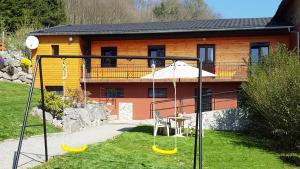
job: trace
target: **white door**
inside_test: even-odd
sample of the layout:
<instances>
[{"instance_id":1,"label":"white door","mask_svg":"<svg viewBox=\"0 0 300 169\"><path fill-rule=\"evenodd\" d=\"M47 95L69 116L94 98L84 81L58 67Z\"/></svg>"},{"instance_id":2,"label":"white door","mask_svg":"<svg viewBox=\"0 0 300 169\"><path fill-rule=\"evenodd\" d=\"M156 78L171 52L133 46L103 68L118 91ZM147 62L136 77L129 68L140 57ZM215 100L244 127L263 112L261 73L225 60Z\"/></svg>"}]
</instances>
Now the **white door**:
<instances>
[{"instance_id":1,"label":"white door","mask_svg":"<svg viewBox=\"0 0 300 169\"><path fill-rule=\"evenodd\" d=\"M121 103L120 101L119 106L119 120L132 120L133 118L133 103Z\"/></svg>"}]
</instances>

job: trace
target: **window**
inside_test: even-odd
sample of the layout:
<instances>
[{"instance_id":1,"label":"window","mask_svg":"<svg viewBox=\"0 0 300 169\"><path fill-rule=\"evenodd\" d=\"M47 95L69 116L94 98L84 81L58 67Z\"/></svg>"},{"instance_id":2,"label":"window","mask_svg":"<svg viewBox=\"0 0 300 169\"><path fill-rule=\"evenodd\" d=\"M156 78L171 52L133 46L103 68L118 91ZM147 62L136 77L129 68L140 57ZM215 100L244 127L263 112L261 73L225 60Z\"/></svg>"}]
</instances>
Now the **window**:
<instances>
[{"instance_id":1,"label":"window","mask_svg":"<svg viewBox=\"0 0 300 169\"><path fill-rule=\"evenodd\" d=\"M63 95L64 90L63 86L47 86L45 87L48 92L54 92L59 95Z\"/></svg>"},{"instance_id":2,"label":"window","mask_svg":"<svg viewBox=\"0 0 300 169\"><path fill-rule=\"evenodd\" d=\"M105 95L107 98L120 98L124 97L124 89L122 88L106 88Z\"/></svg>"},{"instance_id":3,"label":"window","mask_svg":"<svg viewBox=\"0 0 300 169\"><path fill-rule=\"evenodd\" d=\"M262 57L270 55L269 54L269 49L270 43L253 43L251 44L250 55L250 62L253 63L257 63L261 61Z\"/></svg>"},{"instance_id":4,"label":"window","mask_svg":"<svg viewBox=\"0 0 300 169\"><path fill-rule=\"evenodd\" d=\"M59 56L59 45L54 45L50 46L52 47L52 55L55 56Z\"/></svg>"},{"instance_id":5,"label":"window","mask_svg":"<svg viewBox=\"0 0 300 169\"><path fill-rule=\"evenodd\" d=\"M102 47L101 50L101 55L104 56L117 56L117 48L115 47ZM107 58L102 58L101 61L101 67L116 67L117 65L117 59Z\"/></svg>"},{"instance_id":6,"label":"window","mask_svg":"<svg viewBox=\"0 0 300 169\"><path fill-rule=\"evenodd\" d=\"M209 111L213 110L212 109L212 91L210 89L204 88L202 90L202 112ZM195 97L196 95L195 99L196 97L195 101L196 105L195 107L197 112L198 103L197 105L197 102L198 90L196 87L195 92Z\"/></svg>"},{"instance_id":7,"label":"window","mask_svg":"<svg viewBox=\"0 0 300 169\"><path fill-rule=\"evenodd\" d=\"M213 64L215 59L215 45L198 45L198 58L201 58L202 63L207 64Z\"/></svg>"},{"instance_id":8,"label":"window","mask_svg":"<svg viewBox=\"0 0 300 169\"><path fill-rule=\"evenodd\" d=\"M148 57L154 57L152 58L159 57L165 57L165 46L149 46L148 49ZM150 66L154 63L156 66L157 67L165 67L165 60L161 60L149 59L148 62L148 67L152 67Z\"/></svg>"},{"instance_id":9,"label":"window","mask_svg":"<svg viewBox=\"0 0 300 169\"><path fill-rule=\"evenodd\" d=\"M158 98L167 98L167 88L155 88L155 97ZM154 89L150 88L148 90L148 97L151 98L153 97L153 90Z\"/></svg>"}]
</instances>

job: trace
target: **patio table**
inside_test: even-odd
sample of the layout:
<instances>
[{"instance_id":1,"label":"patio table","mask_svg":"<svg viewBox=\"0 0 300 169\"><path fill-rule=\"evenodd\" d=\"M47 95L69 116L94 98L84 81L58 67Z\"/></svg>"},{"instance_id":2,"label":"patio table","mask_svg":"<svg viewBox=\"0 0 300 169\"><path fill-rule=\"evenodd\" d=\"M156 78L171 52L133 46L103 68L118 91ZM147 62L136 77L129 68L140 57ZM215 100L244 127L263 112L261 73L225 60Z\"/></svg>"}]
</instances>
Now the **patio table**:
<instances>
[{"instance_id":1,"label":"patio table","mask_svg":"<svg viewBox=\"0 0 300 169\"><path fill-rule=\"evenodd\" d=\"M183 135L182 131L184 127L184 123L186 120L190 120L191 118L192 117L180 116L176 117L172 116L168 117L167 118L169 123L171 124L171 120L175 121L177 124L177 129L175 131L175 136L183 137Z\"/></svg>"}]
</instances>

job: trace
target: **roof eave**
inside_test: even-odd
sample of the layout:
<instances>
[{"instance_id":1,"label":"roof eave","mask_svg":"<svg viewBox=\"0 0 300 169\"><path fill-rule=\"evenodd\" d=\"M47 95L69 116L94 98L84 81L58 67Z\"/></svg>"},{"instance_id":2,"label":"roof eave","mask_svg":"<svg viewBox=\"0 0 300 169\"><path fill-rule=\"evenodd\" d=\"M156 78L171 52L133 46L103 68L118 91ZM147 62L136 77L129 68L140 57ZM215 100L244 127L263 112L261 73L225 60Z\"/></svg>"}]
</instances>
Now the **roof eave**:
<instances>
[{"instance_id":1,"label":"roof eave","mask_svg":"<svg viewBox=\"0 0 300 169\"><path fill-rule=\"evenodd\" d=\"M271 26L269 27L255 27L235 28L218 29L192 30L166 30L146 31L140 31L124 32L120 31L120 32L115 31L99 32L86 31L78 32L33 32L29 33L30 35L37 36L56 35L110 35L125 34L129 35L136 34L147 34L166 33L184 33L207 32L218 32L237 31L247 31L264 30L268 31L269 30L283 30L287 29L289 31L295 27L293 26Z\"/></svg>"}]
</instances>

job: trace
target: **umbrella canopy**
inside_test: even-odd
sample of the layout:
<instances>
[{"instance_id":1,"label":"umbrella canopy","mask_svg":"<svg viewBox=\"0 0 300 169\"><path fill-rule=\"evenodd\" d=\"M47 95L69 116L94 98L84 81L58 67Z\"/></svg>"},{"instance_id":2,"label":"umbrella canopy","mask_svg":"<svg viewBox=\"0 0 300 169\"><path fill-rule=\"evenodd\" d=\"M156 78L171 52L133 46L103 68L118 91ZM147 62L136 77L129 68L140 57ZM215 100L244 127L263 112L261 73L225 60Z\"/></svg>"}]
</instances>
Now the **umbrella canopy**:
<instances>
[{"instance_id":1,"label":"umbrella canopy","mask_svg":"<svg viewBox=\"0 0 300 169\"><path fill-rule=\"evenodd\" d=\"M189 65L187 63L180 61L176 61L176 62L165 68L159 70L154 72L154 79L174 79L172 78L178 79L182 79L197 78L199 75L199 69ZM202 77L215 77L215 74L202 70ZM153 79L153 74L151 73L140 78L145 79Z\"/></svg>"}]
</instances>

